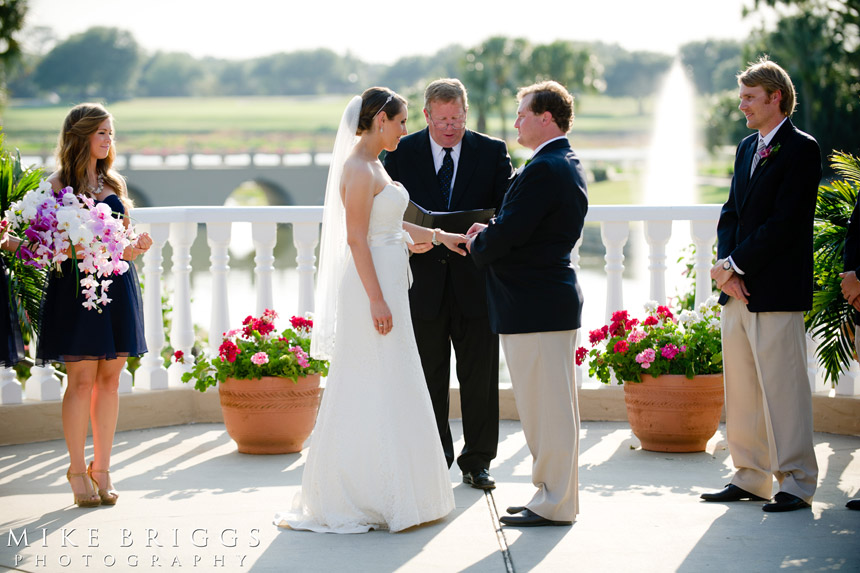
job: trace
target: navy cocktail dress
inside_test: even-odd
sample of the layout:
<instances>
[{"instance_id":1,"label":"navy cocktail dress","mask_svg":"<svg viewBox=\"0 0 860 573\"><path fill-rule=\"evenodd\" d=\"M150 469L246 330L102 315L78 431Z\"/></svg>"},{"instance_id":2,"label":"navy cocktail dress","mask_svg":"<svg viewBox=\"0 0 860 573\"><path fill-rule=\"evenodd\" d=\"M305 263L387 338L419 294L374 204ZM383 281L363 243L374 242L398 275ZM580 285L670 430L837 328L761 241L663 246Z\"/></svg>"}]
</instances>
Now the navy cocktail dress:
<instances>
[{"instance_id":1,"label":"navy cocktail dress","mask_svg":"<svg viewBox=\"0 0 860 573\"><path fill-rule=\"evenodd\" d=\"M52 271L48 276L46 291L41 310L41 326L39 343L37 347L37 364L42 365L52 362L69 362L139 356L147 351L144 335L142 303L139 281L134 264L130 262L128 272L112 276L113 283L108 288L108 297L113 300L105 306L99 305L97 309L88 310L82 306L84 299L80 287L81 272L75 273L76 261L68 260L62 263L62 275ZM103 200L117 216L125 213L124 205L118 196L110 195Z\"/></svg>"}]
</instances>

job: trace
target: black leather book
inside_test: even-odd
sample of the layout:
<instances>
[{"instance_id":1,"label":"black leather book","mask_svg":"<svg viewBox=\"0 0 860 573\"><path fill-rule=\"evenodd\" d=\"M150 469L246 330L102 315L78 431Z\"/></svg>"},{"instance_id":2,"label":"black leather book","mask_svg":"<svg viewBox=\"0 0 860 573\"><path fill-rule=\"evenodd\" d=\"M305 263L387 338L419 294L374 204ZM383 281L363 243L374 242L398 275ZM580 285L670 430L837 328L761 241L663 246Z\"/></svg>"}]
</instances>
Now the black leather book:
<instances>
[{"instance_id":1,"label":"black leather book","mask_svg":"<svg viewBox=\"0 0 860 573\"><path fill-rule=\"evenodd\" d=\"M427 228L439 228L447 232L465 234L475 221L486 224L495 214L495 208L447 212L429 211L410 201L404 214L404 221L409 222Z\"/></svg>"}]
</instances>

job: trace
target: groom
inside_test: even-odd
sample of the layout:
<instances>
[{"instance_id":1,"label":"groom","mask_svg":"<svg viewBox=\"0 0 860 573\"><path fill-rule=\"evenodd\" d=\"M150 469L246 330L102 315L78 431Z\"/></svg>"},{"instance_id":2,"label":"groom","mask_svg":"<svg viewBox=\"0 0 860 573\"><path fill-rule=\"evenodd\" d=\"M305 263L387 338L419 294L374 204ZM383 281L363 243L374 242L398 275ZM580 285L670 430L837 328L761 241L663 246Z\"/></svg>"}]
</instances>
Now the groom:
<instances>
[{"instance_id":1,"label":"groom","mask_svg":"<svg viewBox=\"0 0 860 573\"><path fill-rule=\"evenodd\" d=\"M569 255L581 235L588 204L584 171L566 136L573 119L573 98L564 87L552 80L520 89L517 117L518 142L535 153L513 180L497 218L489 226L477 224L470 229L468 247L477 266L488 269L487 284L491 326L500 336L509 369L517 406L525 437L533 458L532 483L539 489L525 506L510 506L500 522L515 526L571 525L578 511L578 448L579 416L573 364L577 333L581 317L582 296Z\"/></svg>"},{"instance_id":2,"label":"groom","mask_svg":"<svg viewBox=\"0 0 860 573\"><path fill-rule=\"evenodd\" d=\"M700 495L709 502L762 501L770 500L774 476L780 485L773 502L762 505L765 512L782 512L809 508L817 483L818 469L814 450L811 390L806 371L806 339L803 312L812 306L813 270L813 218L821 172L820 148L814 138L796 128L789 119L795 108L795 89L787 72L771 60L761 59L738 76L740 105L748 127L758 131L742 141L737 150L729 198L722 209L717 228L719 258L710 273L721 293L722 346L725 377L727 442L736 471L730 483L721 491Z\"/></svg>"},{"instance_id":3,"label":"groom","mask_svg":"<svg viewBox=\"0 0 860 573\"><path fill-rule=\"evenodd\" d=\"M454 462L454 447L448 420L451 354L453 344L460 391L464 446L456 462L463 473L463 481L476 489L492 489L496 485L488 469L497 452L499 415L498 375L499 371L499 340L489 327L484 276L468 257L452 256L443 246L422 254L414 254L409 258L414 280L409 293L414 332L448 467ZM468 104L466 89L458 79L447 78L434 81L425 90L424 114L427 128L403 138L397 150L386 155L385 167L392 179L403 183L413 202L428 210L445 212L500 207L512 169L505 142L465 129ZM462 232L467 229L444 229L451 232Z\"/></svg>"}]
</instances>

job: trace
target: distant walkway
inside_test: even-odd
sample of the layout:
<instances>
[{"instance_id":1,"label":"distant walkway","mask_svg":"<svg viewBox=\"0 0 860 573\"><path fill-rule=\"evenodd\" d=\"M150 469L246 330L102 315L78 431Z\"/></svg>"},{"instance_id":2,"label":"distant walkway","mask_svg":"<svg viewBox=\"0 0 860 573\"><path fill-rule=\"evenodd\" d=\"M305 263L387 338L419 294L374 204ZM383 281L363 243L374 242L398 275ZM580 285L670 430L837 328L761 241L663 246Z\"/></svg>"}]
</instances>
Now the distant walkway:
<instances>
[{"instance_id":1,"label":"distant walkway","mask_svg":"<svg viewBox=\"0 0 860 573\"><path fill-rule=\"evenodd\" d=\"M574 526L525 529L499 528L498 515L506 506L526 502L533 491L529 477L531 460L518 422L502 421L499 456L491 470L500 484L490 496L461 484L458 470L450 471L457 507L444 520L397 534L382 532L345 536L280 530L270 523L275 510L288 508L300 486L304 455L254 456L239 454L221 424L195 424L118 433L111 470L121 495L118 505L87 510L75 508L65 476L67 457L62 440L0 447L0 565L18 571L195 571L504 572L508 571L649 572L860 570L860 513L843 508L846 501L860 490L860 437L817 433L814 438L821 471L819 488L812 510L781 514L764 514L759 503L713 504L698 501L699 494L727 483L732 472L722 432L710 441L707 453L671 454L642 451L625 422L584 422L580 458L581 514ZM452 428L458 440L462 433L457 421ZM25 529L29 547L23 547Z\"/></svg>"}]
</instances>

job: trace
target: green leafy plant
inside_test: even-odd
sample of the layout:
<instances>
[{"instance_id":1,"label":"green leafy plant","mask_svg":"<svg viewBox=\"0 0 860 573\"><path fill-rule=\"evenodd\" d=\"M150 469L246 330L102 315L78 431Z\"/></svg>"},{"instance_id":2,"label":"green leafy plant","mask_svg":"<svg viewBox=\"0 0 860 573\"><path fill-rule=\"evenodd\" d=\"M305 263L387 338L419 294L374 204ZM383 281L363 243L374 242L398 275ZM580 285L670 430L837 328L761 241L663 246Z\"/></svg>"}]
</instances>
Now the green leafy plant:
<instances>
[{"instance_id":1,"label":"green leafy plant","mask_svg":"<svg viewBox=\"0 0 860 573\"><path fill-rule=\"evenodd\" d=\"M279 335L275 332L274 321L277 315L273 310L266 309L260 318L249 316L244 320L242 328L229 331L224 334L217 357L210 359L202 354L197 357L191 371L183 374L182 379L186 383L195 378L195 388L201 392L229 378L240 379L259 379L266 375L290 378L295 382L300 377L316 374L327 376L329 365L328 361L315 359L309 356L311 331L313 326L312 319L294 316L290 319L291 327L284 330ZM184 362L185 358L181 350L174 354L174 360Z\"/></svg>"},{"instance_id":2,"label":"green leafy plant","mask_svg":"<svg viewBox=\"0 0 860 573\"><path fill-rule=\"evenodd\" d=\"M849 220L860 190L860 159L847 153L835 152L830 158L831 167L841 178L819 187L815 214L813 247L814 251L814 284L812 309L805 314L805 325L807 330L817 341L816 355L820 366L824 369L824 380L835 386L841 373L849 368L854 354L852 308L844 299L841 292L841 279L839 275L843 267L843 248Z\"/></svg>"},{"instance_id":3,"label":"green leafy plant","mask_svg":"<svg viewBox=\"0 0 860 573\"><path fill-rule=\"evenodd\" d=\"M26 343L30 342L32 333L38 334L38 319L45 281L45 271L26 264L12 252L0 251L6 265L10 272L10 295L16 302L21 330ZM5 214L11 203L20 200L28 192L38 187L43 175L41 169L23 168L20 155L16 150L14 154L7 150L2 149L4 135L0 131L0 213Z\"/></svg>"},{"instance_id":4,"label":"green leafy plant","mask_svg":"<svg viewBox=\"0 0 860 573\"><path fill-rule=\"evenodd\" d=\"M590 350L582 346L576 350L576 364L581 365L589 356L589 374L607 384L611 382L613 373L618 384L625 382L641 382L641 375L681 374L691 379L699 374L715 374L723 372L719 313L721 309L715 297L711 297L695 311L682 310L677 318L668 307L651 302L644 305L648 316L643 320L632 318L626 310L613 312L611 324L589 332Z\"/></svg>"}]
</instances>

